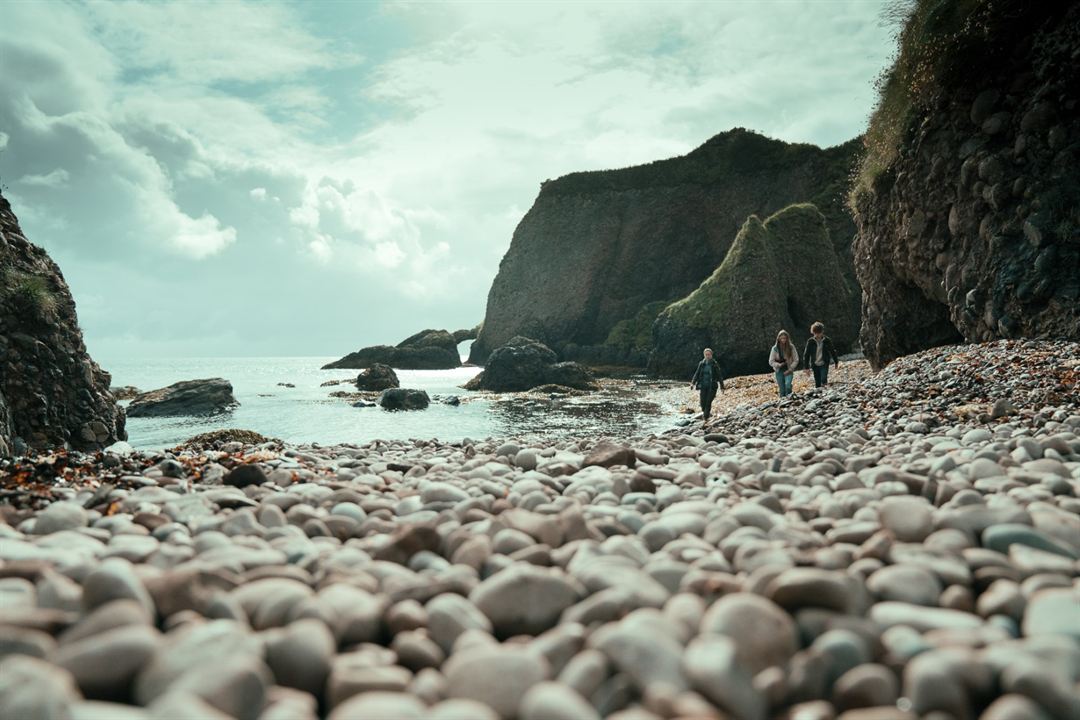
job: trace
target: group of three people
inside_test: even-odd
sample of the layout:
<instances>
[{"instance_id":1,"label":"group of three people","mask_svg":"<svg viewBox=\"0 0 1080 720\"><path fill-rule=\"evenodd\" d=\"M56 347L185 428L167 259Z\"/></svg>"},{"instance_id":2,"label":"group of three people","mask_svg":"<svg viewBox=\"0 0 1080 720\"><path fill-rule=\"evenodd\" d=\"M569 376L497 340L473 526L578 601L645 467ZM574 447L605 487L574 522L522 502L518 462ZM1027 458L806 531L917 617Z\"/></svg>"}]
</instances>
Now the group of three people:
<instances>
[{"instance_id":1,"label":"group of three people","mask_svg":"<svg viewBox=\"0 0 1080 720\"><path fill-rule=\"evenodd\" d=\"M807 342L802 356L805 367L812 371L816 387L826 386L830 361L838 367L839 357L830 338L825 335L823 322L814 322L811 327L811 336ZM799 366L800 357L786 330L780 330L769 355L769 364L773 368L781 399L792 393L794 373ZM691 387L699 390L702 411L705 422L710 418L712 404L718 389L724 391L724 385L722 372L711 348L706 348L691 380Z\"/></svg>"}]
</instances>

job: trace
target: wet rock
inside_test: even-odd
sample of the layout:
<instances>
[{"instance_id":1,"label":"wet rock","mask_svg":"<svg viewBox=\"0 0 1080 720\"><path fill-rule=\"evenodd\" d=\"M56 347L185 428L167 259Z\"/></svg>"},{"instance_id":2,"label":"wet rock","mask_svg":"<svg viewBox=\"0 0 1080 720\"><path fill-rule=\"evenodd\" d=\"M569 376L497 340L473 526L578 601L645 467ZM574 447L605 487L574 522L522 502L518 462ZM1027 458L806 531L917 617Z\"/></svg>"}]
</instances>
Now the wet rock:
<instances>
[{"instance_id":1,"label":"wet rock","mask_svg":"<svg viewBox=\"0 0 1080 720\"><path fill-rule=\"evenodd\" d=\"M221 378L210 378L178 382L167 387L142 393L132 400L126 410L128 417L198 416L203 415L211 415L228 411L240 405L233 394L231 382Z\"/></svg>"}]
</instances>

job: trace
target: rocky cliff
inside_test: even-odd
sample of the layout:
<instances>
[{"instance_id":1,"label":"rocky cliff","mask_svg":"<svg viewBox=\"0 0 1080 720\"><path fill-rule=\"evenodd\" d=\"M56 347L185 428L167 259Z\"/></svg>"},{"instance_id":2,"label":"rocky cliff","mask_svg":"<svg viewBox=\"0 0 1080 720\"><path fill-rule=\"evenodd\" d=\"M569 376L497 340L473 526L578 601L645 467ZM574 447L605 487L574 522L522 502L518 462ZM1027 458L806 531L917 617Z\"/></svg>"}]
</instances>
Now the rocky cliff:
<instances>
[{"instance_id":1,"label":"rocky cliff","mask_svg":"<svg viewBox=\"0 0 1080 720\"><path fill-rule=\"evenodd\" d=\"M22 452L25 446L40 450L65 446L84 450L95 449L125 438L125 415L109 392L110 377L88 356L77 321L74 301L58 267L42 249L29 242L23 235L8 201L0 195L0 372L0 455Z\"/></svg>"},{"instance_id":2,"label":"rocky cliff","mask_svg":"<svg viewBox=\"0 0 1080 720\"><path fill-rule=\"evenodd\" d=\"M689 379L704 347L712 347L727 376L768 372L768 353L780 328L786 329L800 351L809 335L809 324L821 320L841 352L848 348L858 333L857 311L846 289L840 261L831 241L825 218L811 203L786 207L763 222L755 215L747 219L722 264L696 290L683 299L666 307L659 315L653 328L653 351L649 361L650 370L661 375Z\"/></svg>"},{"instance_id":3,"label":"rocky cliff","mask_svg":"<svg viewBox=\"0 0 1080 720\"><path fill-rule=\"evenodd\" d=\"M943 343L1017 337L1080 338L1080 55L1080 5L1070 3L976 0L945 3L920 0L903 30L896 65L882 78L880 103L865 134L866 152L852 196L859 231L855 243L856 268L863 290L862 345L876 367L904 354Z\"/></svg>"},{"instance_id":4,"label":"rocky cliff","mask_svg":"<svg viewBox=\"0 0 1080 720\"><path fill-rule=\"evenodd\" d=\"M854 293L854 275L850 259L850 240L855 229L843 201L858 147L856 140L830 149L772 140L742 128L719 134L686 156L625 169L572 174L543 184L537 200L519 224L490 291L482 329L472 347L470 361L483 364L491 351L517 334L541 340L564 358L596 363L644 365L651 343L651 325L660 309L691 292L723 261L742 223L751 213L765 217L792 203L812 201L822 210Z\"/></svg>"}]
</instances>

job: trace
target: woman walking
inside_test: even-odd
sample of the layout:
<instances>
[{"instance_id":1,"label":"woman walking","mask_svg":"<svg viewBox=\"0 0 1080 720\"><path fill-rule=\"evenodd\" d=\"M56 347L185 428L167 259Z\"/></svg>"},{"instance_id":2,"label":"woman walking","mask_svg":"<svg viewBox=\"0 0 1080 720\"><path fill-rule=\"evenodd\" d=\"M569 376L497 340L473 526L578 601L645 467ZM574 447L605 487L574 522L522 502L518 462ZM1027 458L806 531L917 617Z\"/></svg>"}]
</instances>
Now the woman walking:
<instances>
[{"instance_id":1,"label":"woman walking","mask_svg":"<svg viewBox=\"0 0 1080 720\"><path fill-rule=\"evenodd\" d=\"M792 386L795 369L798 365L799 356L786 330L781 330L778 334L775 343L770 352L769 362L775 372L775 376L781 398L786 397L792 393Z\"/></svg>"}]
</instances>

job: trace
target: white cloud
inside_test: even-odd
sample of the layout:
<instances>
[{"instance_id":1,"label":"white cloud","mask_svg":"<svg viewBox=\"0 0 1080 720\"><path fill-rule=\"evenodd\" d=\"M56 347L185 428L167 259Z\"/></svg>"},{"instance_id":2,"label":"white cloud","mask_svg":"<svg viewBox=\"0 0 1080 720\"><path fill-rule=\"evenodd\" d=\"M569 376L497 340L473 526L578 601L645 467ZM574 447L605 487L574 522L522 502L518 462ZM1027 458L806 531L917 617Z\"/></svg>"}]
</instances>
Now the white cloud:
<instances>
[{"instance_id":1,"label":"white cloud","mask_svg":"<svg viewBox=\"0 0 1080 720\"><path fill-rule=\"evenodd\" d=\"M66 185L70 178L70 174L62 168L58 168L46 174L29 174L17 179L15 182L19 184L37 187L56 188L62 187Z\"/></svg>"},{"instance_id":2,"label":"white cloud","mask_svg":"<svg viewBox=\"0 0 1080 720\"><path fill-rule=\"evenodd\" d=\"M252 189L248 194L254 199L260 201L264 201L267 197L267 192L266 188L262 187L258 187Z\"/></svg>"}]
</instances>

